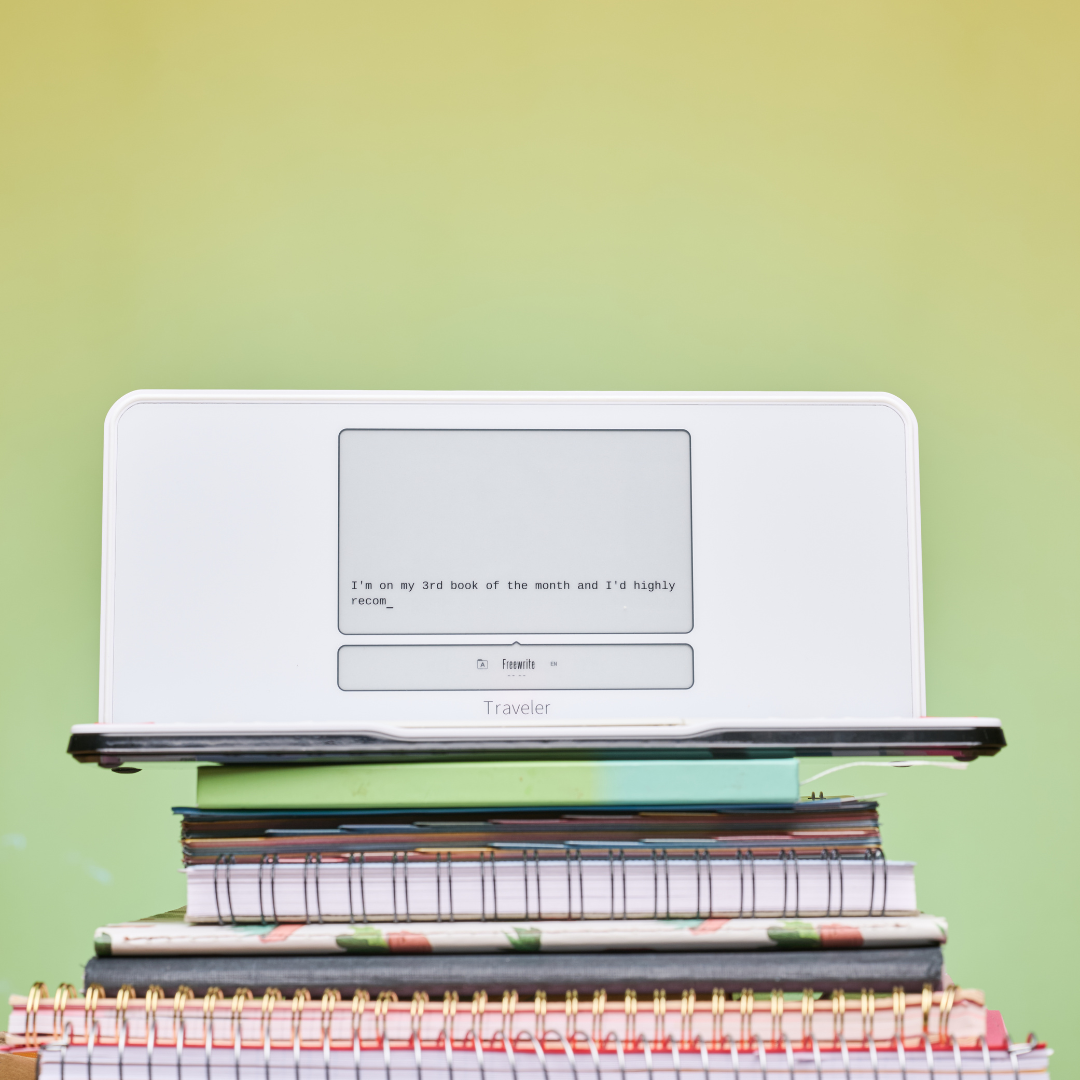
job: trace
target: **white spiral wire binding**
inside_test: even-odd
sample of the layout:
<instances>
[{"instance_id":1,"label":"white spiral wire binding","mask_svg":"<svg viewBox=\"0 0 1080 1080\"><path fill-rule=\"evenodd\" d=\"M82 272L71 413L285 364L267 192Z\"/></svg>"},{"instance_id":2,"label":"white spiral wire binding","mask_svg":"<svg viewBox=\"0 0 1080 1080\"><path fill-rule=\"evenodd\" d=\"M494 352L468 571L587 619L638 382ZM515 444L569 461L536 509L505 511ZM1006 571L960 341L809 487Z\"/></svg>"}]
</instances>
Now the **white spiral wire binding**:
<instances>
[{"instance_id":1,"label":"white spiral wire binding","mask_svg":"<svg viewBox=\"0 0 1080 1080\"><path fill-rule=\"evenodd\" d=\"M476 1059L480 1080L485 1080L484 1055L482 1040L477 1038L474 1031L471 1030L466 1036L466 1044L471 1036Z\"/></svg>"},{"instance_id":2,"label":"white spiral wire binding","mask_svg":"<svg viewBox=\"0 0 1080 1080\"><path fill-rule=\"evenodd\" d=\"M73 1040L73 1025L69 1022L64 1025L62 1040L60 1044L60 1080L65 1080L65 1071L67 1052Z\"/></svg>"},{"instance_id":3,"label":"white spiral wire binding","mask_svg":"<svg viewBox=\"0 0 1080 1080\"><path fill-rule=\"evenodd\" d=\"M117 1037L118 1059L118 1077L123 1080L124 1056L127 1040L127 996L123 987L120 993L124 994L122 1006L119 993L117 1003ZM209 1070L207 1070L207 1080L209 1080Z\"/></svg>"},{"instance_id":4,"label":"white spiral wire binding","mask_svg":"<svg viewBox=\"0 0 1080 1080\"><path fill-rule=\"evenodd\" d=\"M627 1080L626 1076L625 1057L623 1043L617 1033L612 1032L604 1039L605 1043L609 1040L614 1042L615 1047L620 1070L620 1074L621 1080Z\"/></svg>"},{"instance_id":5,"label":"white spiral wire binding","mask_svg":"<svg viewBox=\"0 0 1080 1080\"><path fill-rule=\"evenodd\" d=\"M361 1080L361 1056L360 1027L363 1011L367 1001L367 995L358 991L354 997L350 1021L353 1036L352 1045L354 1065L354 1080Z\"/></svg>"},{"instance_id":6,"label":"white spiral wire binding","mask_svg":"<svg viewBox=\"0 0 1080 1080\"><path fill-rule=\"evenodd\" d=\"M648 1080L653 1080L653 1070L651 1046L650 1040L646 1036L642 1035L640 1041L643 1047L646 1070Z\"/></svg>"},{"instance_id":7,"label":"white spiral wire binding","mask_svg":"<svg viewBox=\"0 0 1080 1080\"><path fill-rule=\"evenodd\" d=\"M92 1020L90 1024L87 1036L87 1076L88 1080L92 1080L92 1071L93 1055L98 1029L98 1024L96 1020Z\"/></svg>"},{"instance_id":8,"label":"white spiral wire binding","mask_svg":"<svg viewBox=\"0 0 1080 1080\"><path fill-rule=\"evenodd\" d=\"M784 1032L783 1039L787 1068L788 1068L789 1080L795 1080L795 1069L794 1052L788 1035Z\"/></svg>"},{"instance_id":9,"label":"white spiral wire binding","mask_svg":"<svg viewBox=\"0 0 1080 1080\"><path fill-rule=\"evenodd\" d=\"M211 1058L213 1047L214 1022L216 1002L220 992L217 987L211 987L205 996L203 1005L204 1047L204 1068L206 1080L211 1080Z\"/></svg>"},{"instance_id":10,"label":"white spiral wire binding","mask_svg":"<svg viewBox=\"0 0 1080 1080\"><path fill-rule=\"evenodd\" d=\"M385 1032L380 1037L380 1042L383 1053L385 1080L391 1080L391 1053L389 1040L385 1037Z\"/></svg>"},{"instance_id":11,"label":"white spiral wire binding","mask_svg":"<svg viewBox=\"0 0 1080 1080\"><path fill-rule=\"evenodd\" d=\"M963 1073L961 1050L956 1035L950 1037L953 1051L957 1080L961 1080Z\"/></svg>"},{"instance_id":12,"label":"white spiral wire binding","mask_svg":"<svg viewBox=\"0 0 1080 1080\"><path fill-rule=\"evenodd\" d=\"M594 1065L595 1075L595 1080L601 1080L601 1063L599 1053L599 1049L593 1037L589 1034L585 1032L584 1036Z\"/></svg>"},{"instance_id":13,"label":"white spiral wire binding","mask_svg":"<svg viewBox=\"0 0 1080 1080\"><path fill-rule=\"evenodd\" d=\"M562 1045L563 1051L570 1066L572 1076L574 1080L578 1080L578 1074L574 1050L567 1039L565 1035L559 1032L558 1037Z\"/></svg>"},{"instance_id":14,"label":"white spiral wire binding","mask_svg":"<svg viewBox=\"0 0 1080 1080\"><path fill-rule=\"evenodd\" d=\"M845 1080L851 1080L850 1060L848 1047L846 1039L841 1035L839 1039L839 1044L841 1052L841 1058L845 1075Z\"/></svg>"},{"instance_id":15,"label":"white spiral wire binding","mask_svg":"<svg viewBox=\"0 0 1080 1080\"><path fill-rule=\"evenodd\" d=\"M704 1080L711 1080L710 1063L706 1043L704 1039L699 1039L699 1051L702 1063Z\"/></svg>"},{"instance_id":16,"label":"white spiral wire binding","mask_svg":"<svg viewBox=\"0 0 1080 1080\"><path fill-rule=\"evenodd\" d=\"M759 1036L753 1035L752 1039L757 1045L759 1064L762 1076L762 1080L766 1080L768 1073L768 1065L766 1052L764 1043Z\"/></svg>"},{"instance_id":17,"label":"white spiral wire binding","mask_svg":"<svg viewBox=\"0 0 1080 1080\"><path fill-rule=\"evenodd\" d=\"M524 918L579 920L595 917L619 918L650 917L649 908L632 914L628 907L627 862L636 872L646 868L653 873L651 918L757 917L756 877L762 857L752 848L733 849L728 860L716 860L712 849L687 846L685 856L674 854L668 845L650 846L648 853L615 846L595 851L567 844L561 854L567 898L566 911L543 915L541 881L549 879L542 867L557 868L558 860L542 859L540 847L520 847L524 892ZM887 911L887 860L880 845L858 856L823 847L818 857L794 848L780 850L778 857L783 887L778 917L808 917L801 909L801 863L818 860L824 865L826 892L824 917L846 917L857 913L844 910L844 863L853 859L869 867L869 904L865 914L873 917L878 895L878 863L881 867L879 916ZM462 920L501 921L518 916L500 910L498 860L494 851L474 855L479 883L479 912L454 913L453 853L434 853L435 902L434 922ZM415 878L415 851L404 848L389 851L390 910L370 917L373 921L411 921L410 864ZM309 923L326 923L321 901L323 854L307 853L300 865L303 912L290 917ZM231 876L238 863L234 854L216 855L211 876L216 923L237 925L239 920L231 896ZM359 921L368 922L365 882L366 852L350 852L342 865L345 871L349 922L357 922L355 885L359 885ZM265 854L257 864L258 921L266 924L266 878L268 870L271 921L280 922L276 901L276 876L281 862L278 854ZM716 912L713 881L715 866L734 862L739 878L739 908ZM584 877L607 864L609 909L605 916L585 913ZM695 889L684 910L672 910L672 859L693 862ZM707 880L708 904L706 913L701 877L703 869ZM619 912L617 878L621 878L621 908ZM533 867L531 884L529 871L530 855ZM444 907L444 865L446 901Z\"/></svg>"}]
</instances>

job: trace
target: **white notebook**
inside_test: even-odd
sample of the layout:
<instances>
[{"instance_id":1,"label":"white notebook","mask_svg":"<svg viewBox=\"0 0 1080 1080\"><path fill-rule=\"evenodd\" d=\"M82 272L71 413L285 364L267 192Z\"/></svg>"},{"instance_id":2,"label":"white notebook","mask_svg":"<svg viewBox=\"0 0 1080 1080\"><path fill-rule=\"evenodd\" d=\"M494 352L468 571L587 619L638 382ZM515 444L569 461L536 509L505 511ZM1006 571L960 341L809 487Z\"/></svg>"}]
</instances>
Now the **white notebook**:
<instances>
[{"instance_id":1,"label":"white notebook","mask_svg":"<svg viewBox=\"0 0 1080 1080\"><path fill-rule=\"evenodd\" d=\"M913 863L866 859L834 860L750 860L690 858L554 858L456 859L417 856L332 862L194 865L186 868L188 922L287 922L420 920L684 918L914 914L917 910Z\"/></svg>"}]
</instances>

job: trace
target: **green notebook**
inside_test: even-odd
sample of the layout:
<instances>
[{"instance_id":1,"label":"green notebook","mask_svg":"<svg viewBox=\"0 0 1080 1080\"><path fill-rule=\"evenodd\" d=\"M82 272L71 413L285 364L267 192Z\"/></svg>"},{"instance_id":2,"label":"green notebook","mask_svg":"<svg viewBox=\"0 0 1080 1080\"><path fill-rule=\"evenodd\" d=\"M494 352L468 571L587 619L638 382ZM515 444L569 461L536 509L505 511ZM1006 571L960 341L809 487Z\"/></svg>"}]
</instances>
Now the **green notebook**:
<instances>
[{"instance_id":1,"label":"green notebook","mask_svg":"<svg viewBox=\"0 0 1080 1080\"><path fill-rule=\"evenodd\" d=\"M797 758L752 760L619 760L489 761L273 766L205 767L198 769L197 802L203 810L264 809L390 809L632 806L636 807L734 804L789 804L799 801Z\"/></svg>"}]
</instances>

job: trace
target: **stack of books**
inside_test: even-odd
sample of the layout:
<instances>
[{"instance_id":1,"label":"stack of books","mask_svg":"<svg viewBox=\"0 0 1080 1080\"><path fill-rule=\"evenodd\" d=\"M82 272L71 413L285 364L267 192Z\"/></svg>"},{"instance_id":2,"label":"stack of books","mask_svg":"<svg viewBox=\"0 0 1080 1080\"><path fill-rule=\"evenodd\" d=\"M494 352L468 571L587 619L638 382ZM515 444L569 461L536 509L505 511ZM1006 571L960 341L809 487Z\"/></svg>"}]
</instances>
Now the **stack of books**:
<instances>
[{"instance_id":1,"label":"stack of books","mask_svg":"<svg viewBox=\"0 0 1080 1080\"><path fill-rule=\"evenodd\" d=\"M367 1075L389 1080L587 1077L813 1077L1046 1075L1049 1051L1040 1043L1010 1043L1000 1014L985 1008L983 993L954 986L943 969L946 920L919 912L913 864L884 857L876 802L847 797L799 799L796 760L672 760L453 761L200 769L197 808L180 808L187 909L98 929L81 997L71 985L14 998L8 1047L36 1051L39 1080L326 1080Z\"/></svg>"}]
</instances>

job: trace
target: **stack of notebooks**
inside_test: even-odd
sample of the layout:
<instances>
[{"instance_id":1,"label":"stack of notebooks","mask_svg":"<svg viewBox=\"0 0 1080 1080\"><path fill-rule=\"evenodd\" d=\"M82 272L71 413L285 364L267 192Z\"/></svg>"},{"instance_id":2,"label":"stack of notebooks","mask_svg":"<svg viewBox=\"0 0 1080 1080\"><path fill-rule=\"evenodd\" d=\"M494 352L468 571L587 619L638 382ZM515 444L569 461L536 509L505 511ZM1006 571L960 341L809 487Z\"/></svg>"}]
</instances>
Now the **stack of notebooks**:
<instances>
[{"instance_id":1,"label":"stack of notebooks","mask_svg":"<svg viewBox=\"0 0 1080 1080\"><path fill-rule=\"evenodd\" d=\"M187 909L98 929L81 998L71 986L14 997L8 1044L20 1050L37 1047L40 1080L309 1080L368 1075L384 1080L587 1077L784 1076L1045 1075L1049 1053L1041 1043L1010 1043L999 1013L985 1008L982 992L958 988L943 972L946 920L919 912L913 864L885 859L876 803L847 797L799 799L796 761L654 760L650 761L457 762L200 769L198 808L180 808Z\"/></svg>"}]
</instances>

